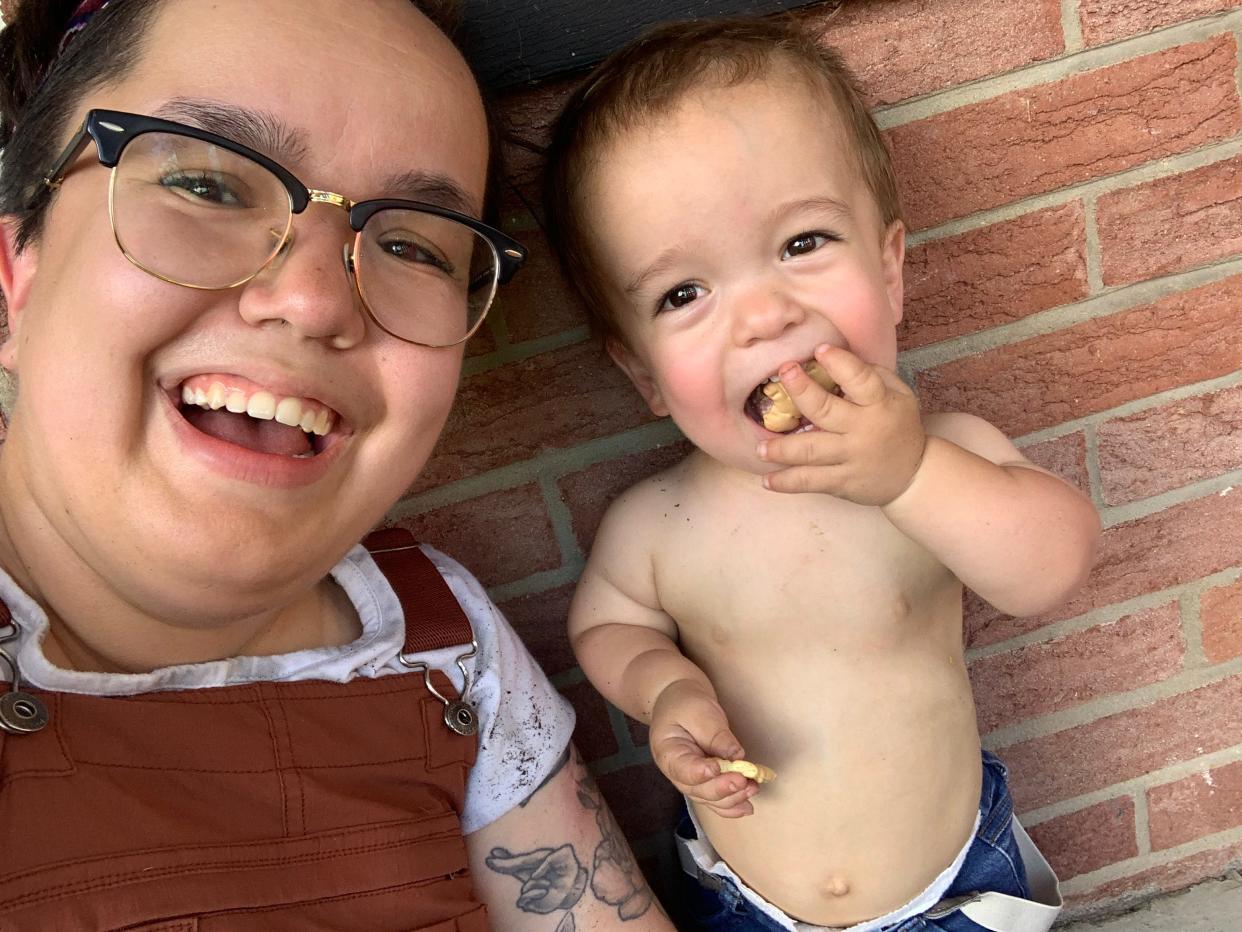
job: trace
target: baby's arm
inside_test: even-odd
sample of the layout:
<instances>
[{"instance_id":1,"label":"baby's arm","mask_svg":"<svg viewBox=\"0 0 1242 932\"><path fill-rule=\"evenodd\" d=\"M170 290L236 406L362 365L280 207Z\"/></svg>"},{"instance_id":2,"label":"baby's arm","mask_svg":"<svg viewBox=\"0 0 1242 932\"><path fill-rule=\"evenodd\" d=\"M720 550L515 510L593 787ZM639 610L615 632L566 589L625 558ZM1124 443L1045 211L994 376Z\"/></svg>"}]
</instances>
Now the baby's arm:
<instances>
[{"instance_id":1,"label":"baby's arm","mask_svg":"<svg viewBox=\"0 0 1242 932\"><path fill-rule=\"evenodd\" d=\"M1066 482L1027 461L1002 433L981 418L964 414L940 414L924 419L928 435L922 461L907 490L881 509L897 528L929 549L970 588L1001 611L1018 616L1038 614L1062 602L1082 585L1094 561L1100 527L1098 515L1089 500Z\"/></svg>"},{"instance_id":2,"label":"baby's arm","mask_svg":"<svg viewBox=\"0 0 1242 932\"><path fill-rule=\"evenodd\" d=\"M754 812L750 799L758 785L737 773L721 774L714 757L733 759L744 756L742 748L732 732L710 681L701 669L678 650L675 622L658 605L652 550L646 545L655 531L642 506L643 492L636 489L613 504L601 527L570 607L569 633L575 654L588 678L604 697L630 716L650 725L650 750L657 766L679 791L723 817L734 818Z\"/></svg>"},{"instance_id":3,"label":"baby's arm","mask_svg":"<svg viewBox=\"0 0 1242 932\"><path fill-rule=\"evenodd\" d=\"M1015 615L1037 614L1060 603L1081 585L1093 564L1100 523L1092 503L1074 487L1027 461L1001 432L980 418L963 414L919 416L917 399L892 371L866 363L844 349L821 346L815 357L843 389L843 398L828 393L794 364L781 369L782 382L797 406L820 430L767 440L759 446L762 458L787 467L764 477L769 489L786 492L825 492L860 504L878 506L897 528L937 556L960 580L1000 610Z\"/></svg>"}]
</instances>

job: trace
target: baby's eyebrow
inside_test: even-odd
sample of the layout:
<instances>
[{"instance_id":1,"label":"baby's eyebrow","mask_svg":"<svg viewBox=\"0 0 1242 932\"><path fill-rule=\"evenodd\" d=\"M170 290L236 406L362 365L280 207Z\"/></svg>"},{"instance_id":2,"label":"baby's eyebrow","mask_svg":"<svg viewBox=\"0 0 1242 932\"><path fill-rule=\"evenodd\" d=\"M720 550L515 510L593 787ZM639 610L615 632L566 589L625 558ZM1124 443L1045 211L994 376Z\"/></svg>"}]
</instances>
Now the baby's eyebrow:
<instances>
[{"instance_id":1,"label":"baby's eyebrow","mask_svg":"<svg viewBox=\"0 0 1242 932\"><path fill-rule=\"evenodd\" d=\"M659 254L654 261L639 271L624 287L624 294L629 297L633 297L641 293L647 282L651 279L664 273L675 264L681 254L681 249L677 247L670 247Z\"/></svg>"},{"instance_id":2,"label":"baby's eyebrow","mask_svg":"<svg viewBox=\"0 0 1242 932\"><path fill-rule=\"evenodd\" d=\"M833 215L844 222L853 218L853 212L845 202L827 195L818 195L808 197L792 199L777 206L770 213L770 220L776 220L786 215L807 211L813 211Z\"/></svg>"}]
</instances>

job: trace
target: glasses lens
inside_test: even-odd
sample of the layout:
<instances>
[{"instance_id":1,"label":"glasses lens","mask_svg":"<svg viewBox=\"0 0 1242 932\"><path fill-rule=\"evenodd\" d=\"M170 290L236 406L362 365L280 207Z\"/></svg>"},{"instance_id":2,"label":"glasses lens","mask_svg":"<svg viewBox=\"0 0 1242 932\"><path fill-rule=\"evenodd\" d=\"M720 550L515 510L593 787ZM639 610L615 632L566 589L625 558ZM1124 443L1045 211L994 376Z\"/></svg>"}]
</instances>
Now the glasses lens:
<instances>
[{"instance_id":1,"label":"glasses lens","mask_svg":"<svg viewBox=\"0 0 1242 932\"><path fill-rule=\"evenodd\" d=\"M459 221L412 209L390 209L377 212L368 220L359 238L355 259L357 281L365 302L380 325L399 338L434 346L452 345L472 334L486 314L497 288L499 260L489 239Z\"/></svg>"},{"instance_id":2,"label":"glasses lens","mask_svg":"<svg viewBox=\"0 0 1242 932\"><path fill-rule=\"evenodd\" d=\"M276 176L254 161L204 141L167 133L148 133L134 138L124 149L114 175L111 195L114 230L122 250L132 261L153 274L177 283L206 288L227 288L253 276L278 251L290 226L291 208L287 191Z\"/></svg>"}]
</instances>

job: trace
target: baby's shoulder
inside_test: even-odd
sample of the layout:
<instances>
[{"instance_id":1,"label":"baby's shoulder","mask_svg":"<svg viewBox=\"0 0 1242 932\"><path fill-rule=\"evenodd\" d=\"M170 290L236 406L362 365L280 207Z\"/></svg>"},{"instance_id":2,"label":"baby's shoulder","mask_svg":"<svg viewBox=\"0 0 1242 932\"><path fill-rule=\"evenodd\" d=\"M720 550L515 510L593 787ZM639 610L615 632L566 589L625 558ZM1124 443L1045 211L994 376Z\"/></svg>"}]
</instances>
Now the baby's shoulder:
<instances>
[{"instance_id":1,"label":"baby's shoulder","mask_svg":"<svg viewBox=\"0 0 1242 932\"><path fill-rule=\"evenodd\" d=\"M637 481L616 497L608 506L599 533L610 533L622 529L628 534L655 534L670 508L679 508L681 503L688 495L693 485L693 476L683 461Z\"/></svg>"}]
</instances>

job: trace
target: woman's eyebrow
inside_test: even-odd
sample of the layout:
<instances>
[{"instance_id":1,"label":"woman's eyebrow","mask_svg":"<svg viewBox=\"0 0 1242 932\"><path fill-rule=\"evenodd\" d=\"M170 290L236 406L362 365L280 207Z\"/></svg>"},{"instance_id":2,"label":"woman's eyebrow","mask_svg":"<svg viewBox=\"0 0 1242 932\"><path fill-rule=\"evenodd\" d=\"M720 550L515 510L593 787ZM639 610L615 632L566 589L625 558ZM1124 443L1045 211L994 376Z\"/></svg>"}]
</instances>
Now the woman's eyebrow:
<instances>
[{"instance_id":1,"label":"woman's eyebrow","mask_svg":"<svg viewBox=\"0 0 1242 932\"><path fill-rule=\"evenodd\" d=\"M179 97L170 99L155 111L154 116L190 124L233 140L279 161L299 162L307 156L308 148L306 133L285 123L270 113L207 99Z\"/></svg>"},{"instance_id":2,"label":"woman's eyebrow","mask_svg":"<svg viewBox=\"0 0 1242 932\"><path fill-rule=\"evenodd\" d=\"M434 172L414 170L395 174L387 178L382 189L384 196L388 196L416 201L448 209L476 218L482 213L480 207L461 185L449 176Z\"/></svg>"}]
</instances>

